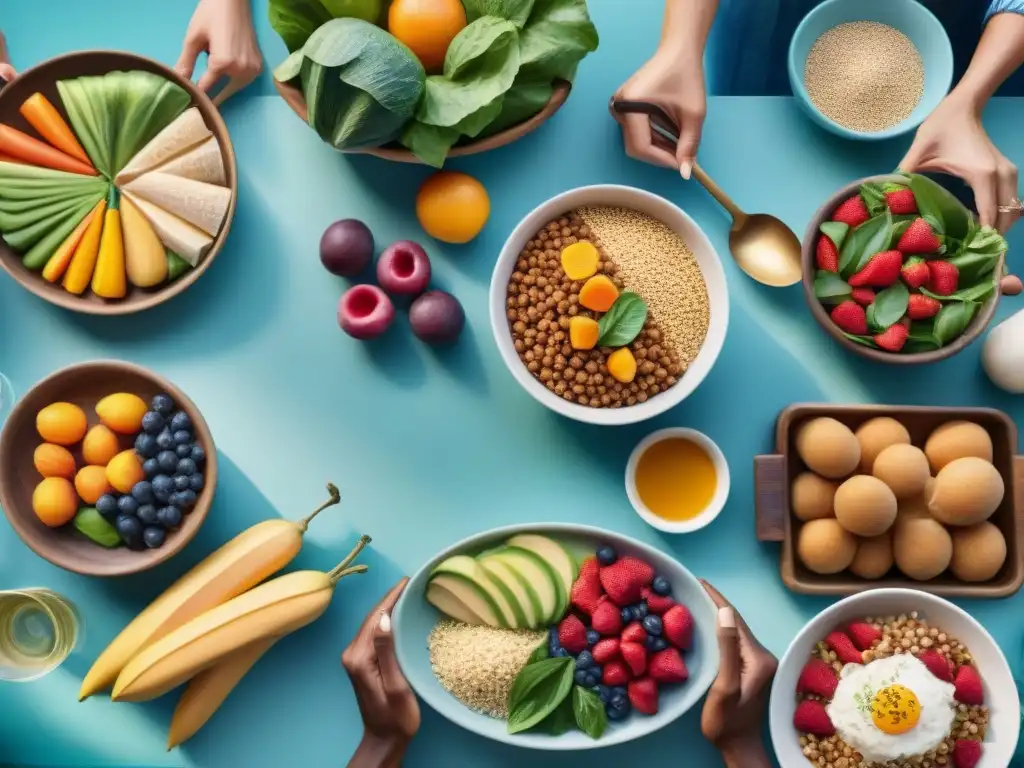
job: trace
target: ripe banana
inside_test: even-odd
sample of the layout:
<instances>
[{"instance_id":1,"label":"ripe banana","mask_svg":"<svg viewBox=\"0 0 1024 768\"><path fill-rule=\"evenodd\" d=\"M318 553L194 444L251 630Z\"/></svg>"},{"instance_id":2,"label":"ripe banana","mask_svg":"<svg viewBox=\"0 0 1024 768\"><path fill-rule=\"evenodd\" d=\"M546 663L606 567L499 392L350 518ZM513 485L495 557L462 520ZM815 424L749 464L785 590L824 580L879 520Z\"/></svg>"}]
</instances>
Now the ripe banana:
<instances>
[{"instance_id":1,"label":"ripe banana","mask_svg":"<svg viewBox=\"0 0 1024 768\"><path fill-rule=\"evenodd\" d=\"M366 565L346 567L370 540L364 535L348 557L330 572L298 571L274 578L196 617L142 650L127 663L115 682L111 696L114 701L147 701L166 693L244 645L263 639L285 635L310 623L324 613L329 604L337 581L348 574L366 571Z\"/></svg>"},{"instance_id":2,"label":"ripe banana","mask_svg":"<svg viewBox=\"0 0 1024 768\"><path fill-rule=\"evenodd\" d=\"M275 636L254 642L240 648L198 674L190 680L175 708L170 725L167 746L168 750L186 741L202 728L248 671L280 638Z\"/></svg>"},{"instance_id":3,"label":"ripe banana","mask_svg":"<svg viewBox=\"0 0 1024 768\"><path fill-rule=\"evenodd\" d=\"M258 523L232 539L185 574L124 628L93 664L82 683L79 696L80 701L111 686L128 662L142 650L192 619L253 587L288 564L300 551L304 534L313 518L321 511L340 502L340 493L333 484L328 483L329 499L306 518L297 522L277 519Z\"/></svg>"}]
</instances>

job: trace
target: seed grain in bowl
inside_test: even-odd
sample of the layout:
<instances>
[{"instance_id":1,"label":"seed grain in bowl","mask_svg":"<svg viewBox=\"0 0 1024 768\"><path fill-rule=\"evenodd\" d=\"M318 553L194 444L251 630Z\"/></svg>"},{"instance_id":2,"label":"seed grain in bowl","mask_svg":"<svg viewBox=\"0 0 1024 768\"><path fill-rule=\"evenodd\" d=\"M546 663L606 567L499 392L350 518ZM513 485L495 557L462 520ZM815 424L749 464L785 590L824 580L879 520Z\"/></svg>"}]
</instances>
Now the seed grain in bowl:
<instances>
[{"instance_id":1,"label":"seed grain in bowl","mask_svg":"<svg viewBox=\"0 0 1024 768\"><path fill-rule=\"evenodd\" d=\"M507 285L506 313L515 351L529 372L552 392L570 402L597 408L617 408L642 403L675 385L701 349L710 325L710 306L706 284L697 261L678 234L657 219L628 208L595 206L577 208L546 224L522 250ZM632 341L620 347L574 343L572 327L575 318L588 318L592 327L607 313L586 307L585 286L593 278L608 278L618 299L633 292L647 305L647 318ZM593 244L598 253L592 274L574 281L563 266L563 252L580 242Z\"/></svg>"}]
</instances>

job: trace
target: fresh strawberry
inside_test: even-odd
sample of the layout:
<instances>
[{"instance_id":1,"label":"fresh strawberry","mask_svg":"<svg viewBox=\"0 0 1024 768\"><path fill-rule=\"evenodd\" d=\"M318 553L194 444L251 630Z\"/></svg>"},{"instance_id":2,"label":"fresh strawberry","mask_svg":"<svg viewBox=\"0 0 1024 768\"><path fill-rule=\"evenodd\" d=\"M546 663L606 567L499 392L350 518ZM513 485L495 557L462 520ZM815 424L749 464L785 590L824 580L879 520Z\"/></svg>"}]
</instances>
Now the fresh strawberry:
<instances>
[{"instance_id":1,"label":"fresh strawberry","mask_svg":"<svg viewBox=\"0 0 1024 768\"><path fill-rule=\"evenodd\" d=\"M838 272L839 258L838 250L832 240L826 235L823 234L819 236L816 248L816 261L818 269L833 272Z\"/></svg>"},{"instance_id":2,"label":"fresh strawberry","mask_svg":"<svg viewBox=\"0 0 1024 768\"><path fill-rule=\"evenodd\" d=\"M596 607L602 595L599 577L599 565L597 559L592 557L585 560L581 566L578 578L573 585L571 591L571 601L573 606L589 616Z\"/></svg>"},{"instance_id":3,"label":"fresh strawberry","mask_svg":"<svg viewBox=\"0 0 1024 768\"><path fill-rule=\"evenodd\" d=\"M660 616L677 603L670 597L656 594L648 587L642 591L643 598L647 605L649 613Z\"/></svg>"},{"instance_id":4,"label":"fresh strawberry","mask_svg":"<svg viewBox=\"0 0 1024 768\"><path fill-rule=\"evenodd\" d=\"M623 629L620 639L623 643L627 642L643 644L647 637L647 634L640 622L632 622Z\"/></svg>"},{"instance_id":5,"label":"fresh strawberry","mask_svg":"<svg viewBox=\"0 0 1024 768\"><path fill-rule=\"evenodd\" d=\"M862 656L861 652L857 650L849 636L841 631L834 631L825 638L825 642L826 646L836 653L839 660L845 664L850 663L854 663L858 664L862 663Z\"/></svg>"},{"instance_id":6,"label":"fresh strawberry","mask_svg":"<svg viewBox=\"0 0 1024 768\"><path fill-rule=\"evenodd\" d=\"M928 261L930 290L938 295L947 296L952 294L957 290L959 278L958 268L950 262L942 260Z\"/></svg>"},{"instance_id":7,"label":"fresh strawberry","mask_svg":"<svg viewBox=\"0 0 1024 768\"><path fill-rule=\"evenodd\" d=\"M902 349L906 342L909 334L909 324L901 321L892 325L883 332L873 336L875 343L882 349L891 352L898 352Z\"/></svg>"},{"instance_id":8,"label":"fresh strawberry","mask_svg":"<svg viewBox=\"0 0 1024 768\"><path fill-rule=\"evenodd\" d=\"M620 641L616 638L605 638L598 641L591 650L592 655L595 661L599 664L604 664L619 656L620 650Z\"/></svg>"},{"instance_id":9,"label":"fresh strawberry","mask_svg":"<svg viewBox=\"0 0 1024 768\"><path fill-rule=\"evenodd\" d=\"M560 645L572 654L577 654L586 649L587 645L586 634L586 628L580 619L574 615L570 614L558 625L558 636Z\"/></svg>"},{"instance_id":10,"label":"fresh strawberry","mask_svg":"<svg viewBox=\"0 0 1024 768\"><path fill-rule=\"evenodd\" d=\"M834 307L830 315L833 322L842 330L848 333L859 335L867 334L868 329L865 308L854 301L847 300Z\"/></svg>"},{"instance_id":11,"label":"fresh strawberry","mask_svg":"<svg viewBox=\"0 0 1024 768\"><path fill-rule=\"evenodd\" d=\"M602 673L602 683L608 686L619 686L624 685L630 680L631 676L629 669L624 662L615 660L609 662L604 665Z\"/></svg>"},{"instance_id":12,"label":"fresh strawberry","mask_svg":"<svg viewBox=\"0 0 1024 768\"><path fill-rule=\"evenodd\" d=\"M979 741L964 739L959 739L954 743L953 754L953 763L956 768L974 768L980 762L983 750L983 744Z\"/></svg>"},{"instance_id":13,"label":"fresh strawberry","mask_svg":"<svg viewBox=\"0 0 1024 768\"><path fill-rule=\"evenodd\" d=\"M656 681L664 683L681 683L686 681L689 675L688 670L678 650L674 648L668 648L652 654L648 660L648 674Z\"/></svg>"},{"instance_id":14,"label":"fresh strawberry","mask_svg":"<svg viewBox=\"0 0 1024 768\"><path fill-rule=\"evenodd\" d=\"M643 674L646 668L647 654L645 647L641 644L632 642L622 642L620 646L620 651L623 659L626 663L635 677Z\"/></svg>"},{"instance_id":15,"label":"fresh strawberry","mask_svg":"<svg viewBox=\"0 0 1024 768\"><path fill-rule=\"evenodd\" d=\"M692 644L694 621L692 614L686 606L680 604L669 609L662 617L663 630L662 635L669 643L682 650L688 650Z\"/></svg>"},{"instance_id":16,"label":"fresh strawberry","mask_svg":"<svg viewBox=\"0 0 1024 768\"><path fill-rule=\"evenodd\" d=\"M648 676L629 682L627 688L628 699L635 710L647 715L657 714L658 708L658 690L657 683Z\"/></svg>"},{"instance_id":17,"label":"fresh strawberry","mask_svg":"<svg viewBox=\"0 0 1024 768\"><path fill-rule=\"evenodd\" d=\"M879 288L889 287L900 279L903 262L903 256L899 251L893 250L879 253L871 257L867 265L848 280L849 284L853 287L869 286Z\"/></svg>"},{"instance_id":18,"label":"fresh strawberry","mask_svg":"<svg viewBox=\"0 0 1024 768\"><path fill-rule=\"evenodd\" d=\"M907 315L911 320L922 320L934 317L941 310L941 302L933 297L926 296L922 294L911 294L909 297Z\"/></svg>"},{"instance_id":19,"label":"fresh strawberry","mask_svg":"<svg viewBox=\"0 0 1024 768\"><path fill-rule=\"evenodd\" d=\"M859 194L855 194L839 205L833 213L832 220L842 222L846 224L852 229L867 221L870 217L866 204Z\"/></svg>"},{"instance_id":20,"label":"fresh strawberry","mask_svg":"<svg viewBox=\"0 0 1024 768\"><path fill-rule=\"evenodd\" d=\"M927 285L929 278L929 272L927 264L923 258L919 257L911 257L904 265L901 270L901 275L904 282L910 289L917 289Z\"/></svg>"},{"instance_id":21,"label":"fresh strawberry","mask_svg":"<svg viewBox=\"0 0 1024 768\"><path fill-rule=\"evenodd\" d=\"M931 254L937 252L941 246L940 241L926 220L918 218L913 221L900 238L897 244L897 249L904 254Z\"/></svg>"},{"instance_id":22,"label":"fresh strawberry","mask_svg":"<svg viewBox=\"0 0 1024 768\"><path fill-rule=\"evenodd\" d=\"M609 636L618 634L622 628L622 622L620 611L613 603L608 600L601 600L591 615L591 624L592 628L602 635Z\"/></svg>"},{"instance_id":23,"label":"fresh strawberry","mask_svg":"<svg viewBox=\"0 0 1024 768\"><path fill-rule=\"evenodd\" d=\"M865 622L853 622L847 626L847 632L854 644L859 650L863 651L871 649L876 641L881 640L883 632L872 625Z\"/></svg>"},{"instance_id":24,"label":"fresh strawberry","mask_svg":"<svg viewBox=\"0 0 1024 768\"><path fill-rule=\"evenodd\" d=\"M963 665L957 670L954 682L955 690L954 697L961 703L969 705L982 705L984 701L983 684L976 668L969 665Z\"/></svg>"},{"instance_id":25,"label":"fresh strawberry","mask_svg":"<svg viewBox=\"0 0 1024 768\"><path fill-rule=\"evenodd\" d=\"M896 190L886 192L886 198L889 209L894 215L905 215L919 213L913 192L908 188L902 187Z\"/></svg>"},{"instance_id":26,"label":"fresh strawberry","mask_svg":"<svg viewBox=\"0 0 1024 768\"><path fill-rule=\"evenodd\" d=\"M832 667L824 661L818 658L811 658L803 668L797 681L797 693L815 694L831 700L838 685L838 677Z\"/></svg>"},{"instance_id":27,"label":"fresh strawberry","mask_svg":"<svg viewBox=\"0 0 1024 768\"><path fill-rule=\"evenodd\" d=\"M821 701L810 699L799 702L794 715L794 728L801 733L808 733L816 736L827 737L835 734L835 729L826 711L825 706Z\"/></svg>"},{"instance_id":28,"label":"fresh strawberry","mask_svg":"<svg viewBox=\"0 0 1024 768\"><path fill-rule=\"evenodd\" d=\"M933 675L943 681L951 683L953 679L954 668L952 662L934 649L930 649L925 651L918 656L919 660L926 666Z\"/></svg>"},{"instance_id":29,"label":"fresh strawberry","mask_svg":"<svg viewBox=\"0 0 1024 768\"><path fill-rule=\"evenodd\" d=\"M872 289L867 287L860 287L858 288L854 288L851 292L851 299L860 305L865 307L869 306L874 302L876 295Z\"/></svg>"},{"instance_id":30,"label":"fresh strawberry","mask_svg":"<svg viewBox=\"0 0 1024 768\"><path fill-rule=\"evenodd\" d=\"M610 565L600 568L599 575L601 584L610 599L621 608L641 600L643 588L650 585L654 576L654 569L647 563L637 558L630 556L626 556L619 559Z\"/></svg>"}]
</instances>

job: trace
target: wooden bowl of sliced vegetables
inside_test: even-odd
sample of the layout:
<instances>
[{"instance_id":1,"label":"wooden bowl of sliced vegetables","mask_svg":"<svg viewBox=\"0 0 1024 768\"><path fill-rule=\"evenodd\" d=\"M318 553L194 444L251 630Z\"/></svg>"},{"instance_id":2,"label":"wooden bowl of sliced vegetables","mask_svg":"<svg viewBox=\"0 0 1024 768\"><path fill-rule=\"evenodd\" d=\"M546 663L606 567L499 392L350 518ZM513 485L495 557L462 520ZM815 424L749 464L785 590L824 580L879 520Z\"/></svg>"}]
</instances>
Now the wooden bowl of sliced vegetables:
<instances>
[{"instance_id":1,"label":"wooden bowl of sliced vegetables","mask_svg":"<svg viewBox=\"0 0 1024 768\"><path fill-rule=\"evenodd\" d=\"M0 265L23 287L47 301L73 311L99 315L131 314L161 304L187 289L207 270L227 239L237 200L237 171L233 147L225 124L211 100L189 81L162 64L128 52L85 51L59 56L24 72L0 92Z\"/></svg>"}]
</instances>

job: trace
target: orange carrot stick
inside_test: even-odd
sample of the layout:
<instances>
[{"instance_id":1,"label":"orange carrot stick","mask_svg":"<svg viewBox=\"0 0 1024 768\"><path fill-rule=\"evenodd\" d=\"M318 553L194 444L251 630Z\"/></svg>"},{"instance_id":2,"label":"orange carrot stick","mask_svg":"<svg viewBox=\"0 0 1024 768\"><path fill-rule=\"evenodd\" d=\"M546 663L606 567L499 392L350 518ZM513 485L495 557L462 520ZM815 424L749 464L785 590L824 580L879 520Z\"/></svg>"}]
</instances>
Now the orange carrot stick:
<instances>
[{"instance_id":1,"label":"orange carrot stick","mask_svg":"<svg viewBox=\"0 0 1024 768\"><path fill-rule=\"evenodd\" d=\"M7 154L34 165L43 166L67 172L93 176L98 175L97 171L88 165L30 136L7 125L0 125L0 153Z\"/></svg>"},{"instance_id":2,"label":"orange carrot stick","mask_svg":"<svg viewBox=\"0 0 1024 768\"><path fill-rule=\"evenodd\" d=\"M11 163L24 164L24 161L18 159L6 154L0 153L0 162L7 162Z\"/></svg>"},{"instance_id":3,"label":"orange carrot stick","mask_svg":"<svg viewBox=\"0 0 1024 768\"><path fill-rule=\"evenodd\" d=\"M63 287L72 294L80 295L88 287L93 275L97 258L105 216L106 200L102 200L93 215L91 221L75 251L72 259L67 269L62 282Z\"/></svg>"},{"instance_id":4,"label":"orange carrot stick","mask_svg":"<svg viewBox=\"0 0 1024 768\"><path fill-rule=\"evenodd\" d=\"M52 283L61 278L67 269L78 246L93 219L104 205L104 201L100 201L78 225L75 229L62 243L47 262L42 272L43 278Z\"/></svg>"},{"instance_id":5,"label":"orange carrot stick","mask_svg":"<svg viewBox=\"0 0 1024 768\"><path fill-rule=\"evenodd\" d=\"M20 108L21 113L30 125L44 138L55 147L70 156L79 160L92 167L89 157L70 128L50 101L42 94L37 92L27 99Z\"/></svg>"}]
</instances>

